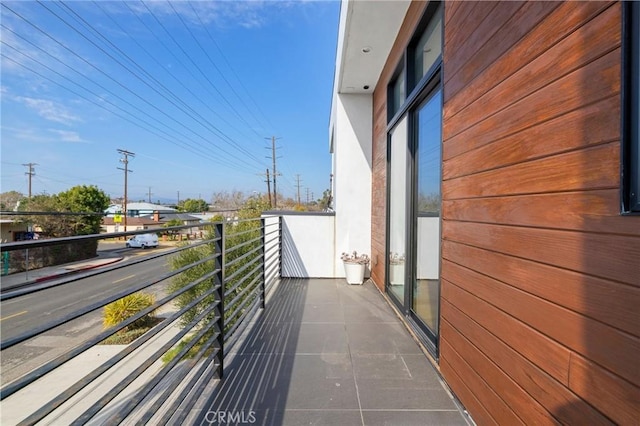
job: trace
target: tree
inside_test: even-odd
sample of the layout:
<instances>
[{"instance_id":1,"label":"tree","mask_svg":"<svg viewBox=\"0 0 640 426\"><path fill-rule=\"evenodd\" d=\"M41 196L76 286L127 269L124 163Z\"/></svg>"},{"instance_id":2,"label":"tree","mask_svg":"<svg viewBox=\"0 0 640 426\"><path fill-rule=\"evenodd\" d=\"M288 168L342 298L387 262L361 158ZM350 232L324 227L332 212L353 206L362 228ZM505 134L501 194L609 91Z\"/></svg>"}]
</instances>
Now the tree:
<instances>
[{"instance_id":1,"label":"tree","mask_svg":"<svg viewBox=\"0 0 640 426\"><path fill-rule=\"evenodd\" d=\"M260 255L256 250L261 243L259 239L261 233L259 220L245 220L249 219L258 219L264 211L269 209L268 201L262 197L250 197L238 212L238 221L233 221L225 224L225 242L226 246L225 257L225 276L229 277ZM214 260L210 260L186 271L175 277L169 285L168 292L175 292L201 278L215 269ZM213 255L216 245L212 243L179 252L173 259L171 267L175 270L179 269ZM209 278L176 298L176 304L180 309L188 305L211 289L214 285L214 278ZM251 283L255 282L261 272L259 268L253 272L245 272L227 282L226 287L227 291L237 285L239 286L226 297L231 300L238 295ZM181 317L180 324L184 327L216 301L214 296L209 296ZM215 320L215 314L209 314L195 327L193 335L200 328L208 325ZM235 319L231 320L225 319L225 326L227 330L232 326ZM204 342L210 337L212 332L208 332L201 338L200 342ZM214 239L213 226L208 232L207 239ZM235 305L240 305L248 296L249 292L237 301ZM253 254L230 265L233 260L249 254ZM199 348L200 343L197 343L191 353L195 354ZM180 348L189 341L188 338L180 342ZM176 354L180 349L170 352ZM250 301L245 308L251 305ZM249 267L249 271L255 268Z\"/></svg>"},{"instance_id":2,"label":"tree","mask_svg":"<svg viewBox=\"0 0 640 426\"><path fill-rule=\"evenodd\" d=\"M180 220L178 219L171 219L163 225L163 227L168 228L180 226L185 224ZM166 233L170 236L172 240L175 239L175 235L180 231L174 230L167 230Z\"/></svg>"},{"instance_id":3,"label":"tree","mask_svg":"<svg viewBox=\"0 0 640 426\"><path fill-rule=\"evenodd\" d=\"M18 206L18 202L22 202L25 198L24 194L16 191L8 191L0 194L0 210L5 211L12 211Z\"/></svg>"},{"instance_id":4,"label":"tree","mask_svg":"<svg viewBox=\"0 0 640 426\"><path fill-rule=\"evenodd\" d=\"M94 234L99 233L103 212L109 205L110 199L104 192L95 186L80 185L55 195L40 194L33 197L25 203L21 204L20 210L29 212L49 212L53 214L44 216L27 216L28 221L35 224L46 234L51 237L61 237ZM61 214L59 213L77 213L75 214Z\"/></svg>"},{"instance_id":5,"label":"tree","mask_svg":"<svg viewBox=\"0 0 640 426\"><path fill-rule=\"evenodd\" d=\"M56 238L80 235L99 234L103 212L109 205L109 197L101 190L95 186L80 185L55 195L40 194L35 196L20 205L20 211L26 212L22 219L35 226L43 236ZM98 240L89 240L41 248L38 254L31 257L30 264L37 258L40 263L34 266L48 266L95 257L97 249ZM51 214L45 215L29 215L28 212L46 212Z\"/></svg>"},{"instance_id":6,"label":"tree","mask_svg":"<svg viewBox=\"0 0 640 426\"><path fill-rule=\"evenodd\" d=\"M93 213L94 214L78 216L76 222L73 224L75 235L86 235L99 233L102 219L102 214L109 205L110 201L108 195L94 185L87 186L83 185L74 187L65 192L59 193L58 197L61 207L70 212L74 212Z\"/></svg>"},{"instance_id":7,"label":"tree","mask_svg":"<svg viewBox=\"0 0 640 426\"><path fill-rule=\"evenodd\" d=\"M331 208L332 202L331 190L330 189L326 189L323 193L323 194L322 198L318 200L318 204L322 210L327 210Z\"/></svg>"},{"instance_id":8,"label":"tree","mask_svg":"<svg viewBox=\"0 0 640 426\"><path fill-rule=\"evenodd\" d=\"M180 202L179 208L181 211L188 212L204 212L208 210L209 206L205 200L199 199L187 199Z\"/></svg>"}]
</instances>

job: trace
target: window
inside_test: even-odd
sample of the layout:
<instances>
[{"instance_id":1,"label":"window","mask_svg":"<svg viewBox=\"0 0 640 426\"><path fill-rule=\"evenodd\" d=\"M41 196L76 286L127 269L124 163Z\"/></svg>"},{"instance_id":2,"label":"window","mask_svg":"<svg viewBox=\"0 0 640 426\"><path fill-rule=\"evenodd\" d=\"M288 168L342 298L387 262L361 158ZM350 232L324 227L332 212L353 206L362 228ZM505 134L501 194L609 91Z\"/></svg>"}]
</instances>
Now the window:
<instances>
[{"instance_id":1,"label":"window","mask_svg":"<svg viewBox=\"0 0 640 426\"><path fill-rule=\"evenodd\" d=\"M636 2L625 2L624 14L625 18L624 27L624 50L623 79L624 84L623 99L623 153L622 176L622 213L640 213L640 83L640 4Z\"/></svg>"},{"instance_id":2,"label":"window","mask_svg":"<svg viewBox=\"0 0 640 426\"><path fill-rule=\"evenodd\" d=\"M400 107L404 102L406 98L406 92L405 77L404 70L401 70L399 74L391 84L390 86L388 100L388 120L390 120L400 108Z\"/></svg>"},{"instance_id":3,"label":"window","mask_svg":"<svg viewBox=\"0 0 640 426\"><path fill-rule=\"evenodd\" d=\"M416 44L412 47L413 55L413 79L411 87L416 87L420 81L427 73L433 64L435 64L442 52L442 6L438 5L436 10L433 14L433 18L429 21L426 27L423 31Z\"/></svg>"}]
</instances>

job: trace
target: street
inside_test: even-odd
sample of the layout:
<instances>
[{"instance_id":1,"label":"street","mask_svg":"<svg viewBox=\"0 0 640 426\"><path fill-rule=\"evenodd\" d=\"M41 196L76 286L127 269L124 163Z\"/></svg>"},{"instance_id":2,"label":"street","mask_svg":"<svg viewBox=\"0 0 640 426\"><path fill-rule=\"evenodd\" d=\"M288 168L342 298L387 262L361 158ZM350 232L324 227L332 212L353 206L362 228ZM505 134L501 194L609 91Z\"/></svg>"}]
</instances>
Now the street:
<instances>
[{"instance_id":1,"label":"street","mask_svg":"<svg viewBox=\"0 0 640 426\"><path fill-rule=\"evenodd\" d=\"M152 281L169 271L167 256L132 265L126 265L131 258L156 254L157 250L126 250L128 259L122 261L122 268L42 290L31 294L3 301L1 305L0 331L3 340L10 338L79 310L88 305L104 299L133 285ZM97 334L102 330L102 309L100 309L4 351L1 362L3 384L7 383L80 343ZM163 295L166 282L152 286L148 291L156 294L156 297Z\"/></svg>"}]
</instances>

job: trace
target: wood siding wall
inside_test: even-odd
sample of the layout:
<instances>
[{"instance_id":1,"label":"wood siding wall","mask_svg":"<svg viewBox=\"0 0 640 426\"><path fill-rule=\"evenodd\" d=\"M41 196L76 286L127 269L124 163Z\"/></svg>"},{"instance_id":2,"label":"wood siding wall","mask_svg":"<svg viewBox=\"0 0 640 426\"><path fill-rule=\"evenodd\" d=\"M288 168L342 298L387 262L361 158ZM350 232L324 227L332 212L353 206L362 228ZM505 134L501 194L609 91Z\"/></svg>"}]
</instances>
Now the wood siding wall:
<instances>
[{"instance_id":1,"label":"wood siding wall","mask_svg":"<svg viewBox=\"0 0 640 426\"><path fill-rule=\"evenodd\" d=\"M638 424L640 403L640 217L620 217L620 143L621 4L616 2L452 2L445 4L443 155L443 203L440 368L444 377L478 424ZM412 4L374 93L373 149L372 278L382 289L384 282L386 203L386 88L426 5L421 1Z\"/></svg>"},{"instance_id":2,"label":"wood siding wall","mask_svg":"<svg viewBox=\"0 0 640 426\"><path fill-rule=\"evenodd\" d=\"M621 4L588 2L456 2L445 6L443 157L443 210L441 334L441 372L478 424L607 424L638 424L640 411L640 217L620 217L620 143Z\"/></svg>"}]
</instances>

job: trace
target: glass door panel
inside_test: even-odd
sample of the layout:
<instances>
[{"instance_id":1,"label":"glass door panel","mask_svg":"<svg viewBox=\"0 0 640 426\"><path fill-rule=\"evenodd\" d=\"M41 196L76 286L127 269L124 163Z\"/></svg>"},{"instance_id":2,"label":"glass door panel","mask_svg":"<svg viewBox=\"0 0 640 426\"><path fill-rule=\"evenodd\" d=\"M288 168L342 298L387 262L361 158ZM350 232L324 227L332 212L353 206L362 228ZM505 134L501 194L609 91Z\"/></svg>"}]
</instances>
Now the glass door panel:
<instances>
[{"instance_id":1,"label":"glass door panel","mask_svg":"<svg viewBox=\"0 0 640 426\"><path fill-rule=\"evenodd\" d=\"M404 264L406 245L407 188L407 162L408 156L407 133L407 120L406 115L391 132L390 145L389 210L389 242L388 275L387 279L390 293L394 295L399 303L404 305L405 287L405 271Z\"/></svg>"},{"instance_id":2,"label":"glass door panel","mask_svg":"<svg viewBox=\"0 0 640 426\"><path fill-rule=\"evenodd\" d=\"M412 296L412 309L436 337L438 333L439 303L440 226L441 192L441 130L442 104L441 91L438 89L420 105L416 113L417 135L416 171L417 187L416 209L415 213L417 225L415 233L416 261L416 270Z\"/></svg>"}]
</instances>

